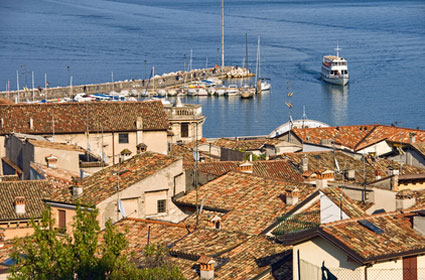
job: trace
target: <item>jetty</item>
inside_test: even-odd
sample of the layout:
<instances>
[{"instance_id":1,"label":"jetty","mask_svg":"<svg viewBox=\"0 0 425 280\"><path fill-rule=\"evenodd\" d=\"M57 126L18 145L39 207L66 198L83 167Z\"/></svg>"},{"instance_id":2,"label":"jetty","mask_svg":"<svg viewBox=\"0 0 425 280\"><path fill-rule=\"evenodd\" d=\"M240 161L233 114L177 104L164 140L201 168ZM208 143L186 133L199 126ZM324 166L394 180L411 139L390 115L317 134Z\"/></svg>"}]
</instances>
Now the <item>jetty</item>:
<instances>
[{"instance_id":1,"label":"jetty","mask_svg":"<svg viewBox=\"0 0 425 280\"><path fill-rule=\"evenodd\" d=\"M157 75L149 79L133 79L122 81L93 84L73 85L61 87L47 88L43 88L40 90L36 88L27 88L11 91L0 91L0 98L6 99L15 102L20 102L48 100L50 101L59 100L65 98L73 98L77 93L93 94L98 93L123 92L127 92L129 96L137 97L146 92L155 92L161 89L183 86L191 83L195 81L200 81L208 78L215 77L219 79L244 78L255 76L248 69L235 66L227 66L223 67L213 67L201 69L196 69L189 71L182 71L167 73L160 76Z\"/></svg>"}]
</instances>

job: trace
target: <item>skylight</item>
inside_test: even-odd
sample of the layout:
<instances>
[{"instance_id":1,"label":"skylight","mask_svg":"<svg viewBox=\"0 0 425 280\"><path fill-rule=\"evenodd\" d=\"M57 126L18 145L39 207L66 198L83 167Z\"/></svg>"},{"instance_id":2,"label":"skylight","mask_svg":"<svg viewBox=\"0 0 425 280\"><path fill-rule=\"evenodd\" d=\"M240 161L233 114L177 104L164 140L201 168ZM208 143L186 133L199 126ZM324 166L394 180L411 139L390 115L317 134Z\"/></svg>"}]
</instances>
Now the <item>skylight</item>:
<instances>
[{"instance_id":1,"label":"skylight","mask_svg":"<svg viewBox=\"0 0 425 280\"><path fill-rule=\"evenodd\" d=\"M359 220L358 222L363 226L374 232L378 234L380 234L384 233L384 231L372 223L367 220Z\"/></svg>"}]
</instances>

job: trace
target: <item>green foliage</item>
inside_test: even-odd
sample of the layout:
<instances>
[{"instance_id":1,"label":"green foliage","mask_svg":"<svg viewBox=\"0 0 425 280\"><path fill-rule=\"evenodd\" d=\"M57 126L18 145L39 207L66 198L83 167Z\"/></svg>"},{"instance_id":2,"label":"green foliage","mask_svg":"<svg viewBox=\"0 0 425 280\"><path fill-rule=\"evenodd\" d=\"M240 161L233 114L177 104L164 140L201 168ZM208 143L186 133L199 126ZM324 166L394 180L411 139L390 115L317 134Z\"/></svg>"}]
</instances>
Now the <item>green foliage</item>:
<instances>
[{"instance_id":1,"label":"green foliage","mask_svg":"<svg viewBox=\"0 0 425 280\"><path fill-rule=\"evenodd\" d=\"M49 208L44 211L40 223L31 222L35 234L31 236L16 240L12 257L16 264L11 267L11 272L9 279L18 280L39 279L43 280L54 279L89 279L98 280L109 279L113 280L130 279L168 280L175 279L184 279L177 267L170 265L168 252L165 248L156 246L146 246L144 252L144 260L140 267L130 261L125 253L129 245L124 234L116 230L110 221L106 222L104 232L99 243L100 228L96 218L98 214L97 210L87 211L77 206L73 227L73 238L65 234L59 234L54 228L54 222Z\"/></svg>"}]
</instances>

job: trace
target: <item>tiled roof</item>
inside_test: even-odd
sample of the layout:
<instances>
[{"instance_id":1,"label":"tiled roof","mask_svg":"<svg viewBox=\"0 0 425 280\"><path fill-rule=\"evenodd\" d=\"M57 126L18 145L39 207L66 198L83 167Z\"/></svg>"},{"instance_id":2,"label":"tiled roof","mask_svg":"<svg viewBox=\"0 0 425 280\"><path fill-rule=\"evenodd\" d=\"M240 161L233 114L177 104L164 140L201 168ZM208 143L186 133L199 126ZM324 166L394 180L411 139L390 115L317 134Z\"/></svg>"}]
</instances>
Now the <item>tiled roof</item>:
<instances>
[{"instance_id":1,"label":"tiled roof","mask_svg":"<svg viewBox=\"0 0 425 280\"><path fill-rule=\"evenodd\" d=\"M289 233L297 232L318 227L321 222L321 202L319 198L318 200L312 204L312 205L301 212L296 214L286 216L286 215L278 219L282 221L279 225L272 233L276 235L281 235ZM320 191L341 209L346 214L351 218L355 218L367 216L366 212L361 206L362 203L351 199L338 187L329 187L320 189Z\"/></svg>"},{"instance_id":2,"label":"tiled roof","mask_svg":"<svg viewBox=\"0 0 425 280\"><path fill-rule=\"evenodd\" d=\"M303 182L303 178L298 170L286 160L272 160L268 161L252 161L253 167L253 174L259 176L280 179L285 180L289 182ZM206 173L218 176L220 176L232 170L236 170L240 163L241 162L229 161L223 161L219 162L198 163L197 168L198 172Z\"/></svg>"},{"instance_id":3,"label":"tiled roof","mask_svg":"<svg viewBox=\"0 0 425 280\"><path fill-rule=\"evenodd\" d=\"M333 202L337 205L342 208L343 212L347 214L350 218L362 217L366 215L365 211L360 207L358 203L350 198L346 195L344 193L340 188L336 187L327 187L329 188L324 188L319 190L324 194Z\"/></svg>"},{"instance_id":4,"label":"tiled roof","mask_svg":"<svg viewBox=\"0 0 425 280\"><path fill-rule=\"evenodd\" d=\"M9 267L5 265L2 265L2 263L10 258L14 248L13 244L4 244L4 246L0 248L0 275L4 274L2 273L7 273L7 272L9 269Z\"/></svg>"},{"instance_id":5,"label":"tiled roof","mask_svg":"<svg viewBox=\"0 0 425 280\"><path fill-rule=\"evenodd\" d=\"M104 132L135 131L136 127L137 118L141 116L143 123L143 130L147 131L152 130L168 130L168 121L161 101L145 101L143 102L85 102L34 104L27 104L5 105L0 106L0 117L4 120L3 125L0 129L0 135L4 135L15 132L34 134L53 134L53 119L54 121L54 130L56 134L69 133L84 133L87 129L91 132L98 132L103 129ZM33 129L30 128L30 119L33 118Z\"/></svg>"},{"instance_id":6,"label":"tiled roof","mask_svg":"<svg viewBox=\"0 0 425 280\"><path fill-rule=\"evenodd\" d=\"M358 144L358 148L357 146L355 150L359 150L381 140L385 139L392 142L403 143L409 143L410 139L410 133L416 133L416 142L425 142L425 131L423 130L405 128L388 126L378 125L371 134L366 137L362 142Z\"/></svg>"},{"instance_id":7,"label":"tiled roof","mask_svg":"<svg viewBox=\"0 0 425 280\"><path fill-rule=\"evenodd\" d=\"M356 151L362 149L380 141L385 140L402 143L409 143L410 133L416 133L416 142L425 142L425 131L423 130L404 128L380 125L376 124L377 125L360 125L348 126L330 127L308 128L294 128L293 131L299 138L308 143L320 144L322 139L334 139L336 143Z\"/></svg>"},{"instance_id":8,"label":"tiled roof","mask_svg":"<svg viewBox=\"0 0 425 280\"><path fill-rule=\"evenodd\" d=\"M291 131L305 142L310 143L317 144L321 144L321 139L334 139L336 143L352 149L369 134L372 130L376 128L376 125L355 125L353 126L325 127L311 128L295 128Z\"/></svg>"},{"instance_id":9,"label":"tiled roof","mask_svg":"<svg viewBox=\"0 0 425 280\"><path fill-rule=\"evenodd\" d=\"M267 138L263 139L247 139L249 140L241 139L235 139L237 140L222 138L213 142L212 144L216 146L234 150L243 150L241 151L257 150L262 146L265 144L274 145L276 145L282 142L282 140L276 139L271 139Z\"/></svg>"},{"instance_id":10,"label":"tiled roof","mask_svg":"<svg viewBox=\"0 0 425 280\"><path fill-rule=\"evenodd\" d=\"M39 163L31 162L30 163L30 167L32 168L41 175L45 179L49 182L53 189L61 189L73 183L73 178L79 178L81 174L70 171L64 169L56 168L55 169L47 167L47 165L43 165Z\"/></svg>"},{"instance_id":11,"label":"tiled roof","mask_svg":"<svg viewBox=\"0 0 425 280\"><path fill-rule=\"evenodd\" d=\"M302 184L288 182L261 177L250 174L234 171L232 171L222 176L217 178L198 188L199 198L199 204L204 200L204 209L227 213L223 215L221 224L223 229L242 232L250 234L259 234L273 224L277 218L286 213L294 207L286 205L285 200L286 191L297 187L300 191L300 201L315 191L314 187ZM177 203L194 206L196 203L196 191L194 190L181 198L177 199Z\"/></svg>"},{"instance_id":12,"label":"tiled roof","mask_svg":"<svg viewBox=\"0 0 425 280\"><path fill-rule=\"evenodd\" d=\"M225 252L234 248L247 240L249 236L242 233L229 231L225 230L211 229L202 228L204 229L197 229L175 243L171 250L172 254L196 256L198 259L202 255L215 256L220 255Z\"/></svg>"},{"instance_id":13,"label":"tiled roof","mask_svg":"<svg viewBox=\"0 0 425 280\"><path fill-rule=\"evenodd\" d=\"M162 244L167 246L170 250L172 257L170 260L173 264L178 266L186 279L199 279L199 264L198 259L202 256L208 256L213 258L217 263L214 274L216 279L250 279L269 270L273 274L279 273L277 264L273 269L271 265L283 261L290 251L290 247L286 247L268 240L264 237L251 236L246 234L213 229L197 229L191 232L183 226L162 222L128 218L119 222L115 225L122 232L127 231L125 236L129 242L130 251L136 251L136 258L139 262L143 262L143 249L147 243L148 229L150 226L150 244ZM283 275L279 279L287 279L288 274Z\"/></svg>"},{"instance_id":14,"label":"tiled roof","mask_svg":"<svg viewBox=\"0 0 425 280\"><path fill-rule=\"evenodd\" d=\"M366 171L366 182L372 182L376 180L376 169L384 176L388 173L388 168L390 165L393 169L400 170L400 163L386 159L378 159L367 157L365 164L363 160L357 159L344 153L345 152L337 151L334 153L331 151L324 152L314 152L292 153L284 154L284 157L289 159L293 164L302 168L302 160L305 156L308 160L308 167L309 171L314 171L325 168L333 171L337 171L337 167L335 161L335 157L337 161L341 172L342 171L351 169L355 170L355 183L364 183L364 171ZM424 169L404 164L402 167L401 174L421 174L425 172ZM335 174L335 181L343 181L343 174Z\"/></svg>"},{"instance_id":15,"label":"tiled roof","mask_svg":"<svg viewBox=\"0 0 425 280\"><path fill-rule=\"evenodd\" d=\"M83 192L77 199L84 203L92 203L96 204L116 193L118 184L121 191L126 188L127 188L162 169L179 160L178 158L168 156L151 152L144 152L146 153L139 154L125 161L106 168L97 172L90 176L82 179L81 184ZM51 195L50 200L55 201L69 203L74 203L75 199L72 195L69 188L62 188Z\"/></svg>"},{"instance_id":16,"label":"tiled roof","mask_svg":"<svg viewBox=\"0 0 425 280\"><path fill-rule=\"evenodd\" d=\"M45 196L47 196L50 190L50 186L46 180L32 180L30 181L1 182L0 183L0 220L7 220L28 219L36 217L41 217L41 213L44 208L44 204L42 200ZM19 196L25 197L25 214L16 214L14 204L15 198Z\"/></svg>"},{"instance_id":17,"label":"tiled roof","mask_svg":"<svg viewBox=\"0 0 425 280\"><path fill-rule=\"evenodd\" d=\"M183 145L172 144L171 147L169 154L172 156L180 157L183 158L184 169L192 169L194 164L193 144ZM220 161L220 159L207 153L203 152L199 152L200 156L203 157L204 161L207 162L216 162Z\"/></svg>"},{"instance_id":18,"label":"tiled roof","mask_svg":"<svg viewBox=\"0 0 425 280\"><path fill-rule=\"evenodd\" d=\"M421 143L417 143L411 144L415 149L425 157L425 142Z\"/></svg>"},{"instance_id":19,"label":"tiled roof","mask_svg":"<svg viewBox=\"0 0 425 280\"><path fill-rule=\"evenodd\" d=\"M54 149L72 151L76 151L84 153L85 151L83 148L76 145L72 145L64 143L53 142L47 141L43 141L28 139L27 141L36 147Z\"/></svg>"},{"instance_id":20,"label":"tiled roof","mask_svg":"<svg viewBox=\"0 0 425 280\"><path fill-rule=\"evenodd\" d=\"M159 244L168 247L172 246L173 243L187 235L190 231L184 226L159 221L128 218L125 219L120 221L114 225L120 232L126 232L126 237L129 243L129 250L135 252L137 257L142 257L144 248L148 241L148 235L150 244Z\"/></svg>"},{"instance_id":21,"label":"tiled roof","mask_svg":"<svg viewBox=\"0 0 425 280\"><path fill-rule=\"evenodd\" d=\"M396 254L401 254L416 250L421 250L425 252L425 236L412 228L410 218L404 214L398 213L389 213L361 218L336 222L323 225L321 229L326 235L335 240L353 252L363 260L381 259ZM383 231L383 233L377 233L367 228L359 223L360 220L366 220L373 224Z\"/></svg>"}]
</instances>

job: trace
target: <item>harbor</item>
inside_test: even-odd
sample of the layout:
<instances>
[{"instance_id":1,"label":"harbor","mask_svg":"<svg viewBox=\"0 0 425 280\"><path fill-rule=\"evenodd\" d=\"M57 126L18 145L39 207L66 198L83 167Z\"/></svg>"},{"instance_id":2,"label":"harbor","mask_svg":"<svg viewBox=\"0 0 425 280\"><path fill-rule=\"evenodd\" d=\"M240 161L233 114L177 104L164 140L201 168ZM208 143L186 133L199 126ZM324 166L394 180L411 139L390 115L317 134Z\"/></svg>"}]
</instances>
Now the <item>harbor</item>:
<instances>
[{"instance_id":1,"label":"harbor","mask_svg":"<svg viewBox=\"0 0 425 280\"><path fill-rule=\"evenodd\" d=\"M2 98L16 103L41 101L46 102L71 101L87 101L124 100L129 98L154 97L163 97L181 95L195 96L210 95L236 95L235 88L222 86L224 79L241 79L256 76L246 68L231 66L224 67L217 67L174 72L167 73L160 75L155 75L151 78L142 80L138 79L133 79L108 83L76 85L71 85L64 87L59 87L49 88L47 82L45 88L26 88L20 89L13 91L4 91L0 92L0 98ZM241 87L241 91L237 87L237 92L248 90L252 91L252 87ZM214 86L221 86L217 91Z\"/></svg>"}]
</instances>

